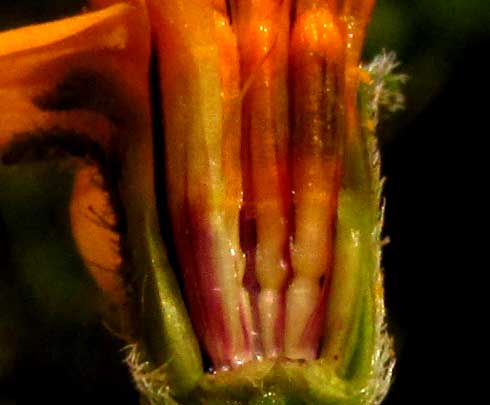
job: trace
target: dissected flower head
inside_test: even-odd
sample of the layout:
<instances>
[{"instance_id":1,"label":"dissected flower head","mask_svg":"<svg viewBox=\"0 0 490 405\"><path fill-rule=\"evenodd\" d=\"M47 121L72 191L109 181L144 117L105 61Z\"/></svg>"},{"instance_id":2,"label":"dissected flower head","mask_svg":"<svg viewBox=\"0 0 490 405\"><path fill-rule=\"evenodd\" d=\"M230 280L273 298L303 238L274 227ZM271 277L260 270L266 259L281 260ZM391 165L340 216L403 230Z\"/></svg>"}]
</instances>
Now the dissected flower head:
<instances>
[{"instance_id":1,"label":"dissected flower head","mask_svg":"<svg viewBox=\"0 0 490 405\"><path fill-rule=\"evenodd\" d=\"M279 401L343 404L380 403L387 391L393 367L391 341L386 333L380 260L382 216L379 158L374 135L381 106L395 112L404 102L397 88L406 78L393 72L397 65L393 55L385 53L363 68L360 58L373 0L221 0L137 0L120 3L100 0L90 3L95 10L66 20L0 33L0 177L14 166L35 170L35 161L63 161L59 171L70 170L73 184L66 213L77 252L107 300L104 316L114 330L131 344L127 361L139 390L153 403L275 403ZM155 54L155 70L150 69L151 51Z\"/></svg>"}]
</instances>

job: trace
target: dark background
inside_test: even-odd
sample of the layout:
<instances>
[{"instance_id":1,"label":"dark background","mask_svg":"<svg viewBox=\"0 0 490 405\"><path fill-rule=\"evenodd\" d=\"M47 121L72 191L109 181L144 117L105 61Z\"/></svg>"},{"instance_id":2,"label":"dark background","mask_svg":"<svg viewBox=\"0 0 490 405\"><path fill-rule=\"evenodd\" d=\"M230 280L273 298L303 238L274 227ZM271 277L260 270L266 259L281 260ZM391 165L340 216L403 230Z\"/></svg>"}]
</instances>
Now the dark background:
<instances>
[{"instance_id":1,"label":"dark background","mask_svg":"<svg viewBox=\"0 0 490 405\"><path fill-rule=\"evenodd\" d=\"M387 307L391 330L395 338L398 359L394 383L386 401L386 405L444 403L443 396L457 403L484 403L470 400L471 390L466 389L462 398L464 372L461 365L471 348L464 346L459 337L472 327L462 304L471 294L465 281L475 276L471 260L474 236L466 226L475 207L471 205L477 191L483 188L475 179L482 172L473 167L488 132L486 90L488 74L483 58L490 48L490 2L486 0L378 0L366 47L365 59L369 60L383 49L395 50L401 63L400 70L411 77L405 86L407 108L382 122L379 132L383 161L383 173L387 180L385 190L387 202L385 233L392 241L384 250ZM118 350L120 343L90 321L90 331L74 328L62 335L37 328L32 331L16 321L14 314L23 309L16 298L0 290L0 403L30 403L33 398L49 398L51 402L64 400L68 403L99 402L106 397L112 403L137 403L137 397L128 384L128 377L123 367L118 366L122 354ZM83 6L81 1L17 1L0 3L0 30L76 13ZM23 336L39 333L42 339L29 349L22 344L34 341Z\"/></svg>"}]
</instances>

